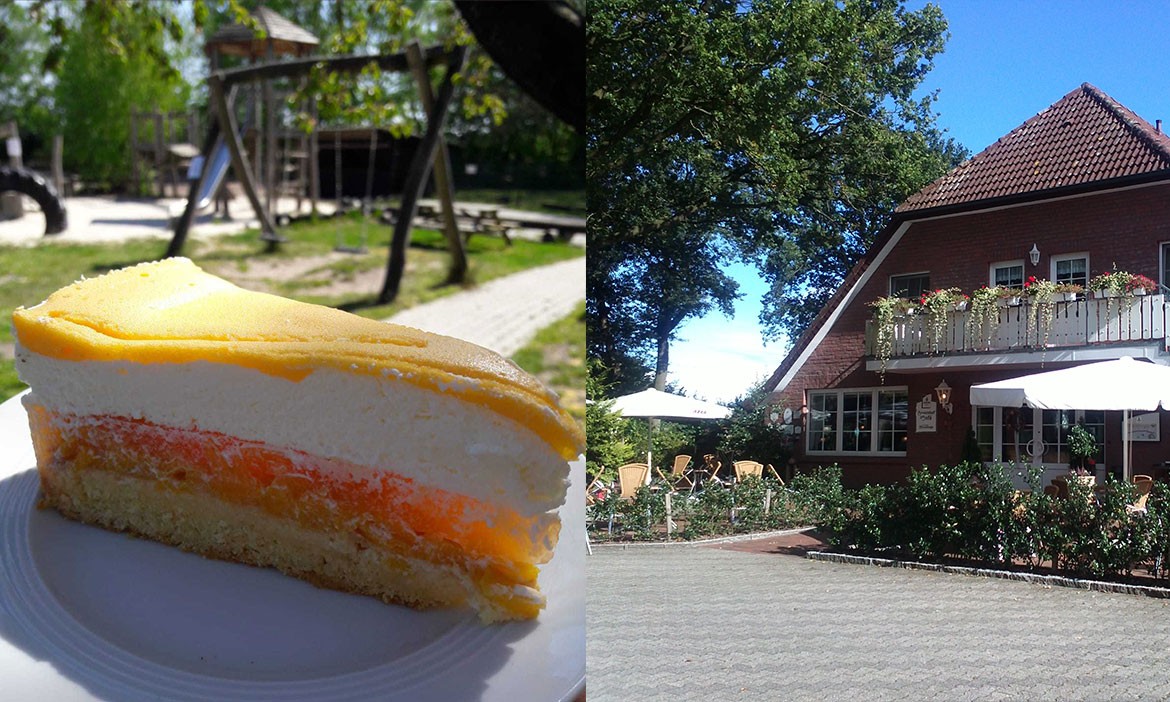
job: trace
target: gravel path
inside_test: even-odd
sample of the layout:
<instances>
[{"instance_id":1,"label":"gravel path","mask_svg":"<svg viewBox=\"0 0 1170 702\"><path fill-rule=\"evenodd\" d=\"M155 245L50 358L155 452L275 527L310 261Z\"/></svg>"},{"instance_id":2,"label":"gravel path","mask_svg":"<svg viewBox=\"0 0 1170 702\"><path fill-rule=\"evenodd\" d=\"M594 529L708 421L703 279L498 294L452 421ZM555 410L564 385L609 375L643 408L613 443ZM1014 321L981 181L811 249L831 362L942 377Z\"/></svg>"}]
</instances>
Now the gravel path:
<instances>
[{"instance_id":1,"label":"gravel path","mask_svg":"<svg viewBox=\"0 0 1170 702\"><path fill-rule=\"evenodd\" d=\"M386 320L391 322L464 339L493 350L505 356L510 356L531 340L536 332L569 314L585 296L585 257L574 259L532 269L494 280L470 290L407 309Z\"/></svg>"}]
</instances>

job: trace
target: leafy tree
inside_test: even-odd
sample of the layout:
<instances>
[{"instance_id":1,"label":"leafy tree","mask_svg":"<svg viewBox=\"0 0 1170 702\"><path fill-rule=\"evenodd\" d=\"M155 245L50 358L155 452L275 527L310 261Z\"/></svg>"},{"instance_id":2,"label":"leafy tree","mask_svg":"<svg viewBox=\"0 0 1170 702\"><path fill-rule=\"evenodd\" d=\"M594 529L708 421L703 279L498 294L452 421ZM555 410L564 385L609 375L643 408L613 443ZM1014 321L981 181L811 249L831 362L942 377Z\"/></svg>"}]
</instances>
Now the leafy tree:
<instances>
[{"instance_id":1,"label":"leafy tree","mask_svg":"<svg viewBox=\"0 0 1170 702\"><path fill-rule=\"evenodd\" d=\"M122 184L128 175L129 163L127 158L130 112L134 107L167 110L182 109L186 103L188 87L166 57L167 40L182 36L177 26L164 22L165 8L150 12L123 3L107 2L89 2L80 9L76 27L65 39L55 95L66 145L66 168L76 171L88 180L108 184ZM143 7L154 7L144 2Z\"/></svg>"},{"instance_id":2,"label":"leafy tree","mask_svg":"<svg viewBox=\"0 0 1170 702\"><path fill-rule=\"evenodd\" d=\"M720 265L736 257L758 265L771 286L762 320L769 334L800 331L869 244L900 200L950 167L963 152L935 129L931 95L917 101L912 95L943 46L947 23L933 4L911 13L894 0L762 0L748 4L734 0L597 0L589 4L587 176L591 239L588 280L589 352L617 368L624 357L654 355L661 385L673 331L683 320L716 309L727 312L739 290Z\"/></svg>"},{"instance_id":3,"label":"leafy tree","mask_svg":"<svg viewBox=\"0 0 1170 702\"><path fill-rule=\"evenodd\" d=\"M49 45L48 37L42 26L26 7L19 4L0 4L0 122L16 121L22 133L27 134L40 132L53 122L49 110L51 106L51 85L47 83L39 69L43 64ZM25 159L29 158L34 148L25 144Z\"/></svg>"},{"instance_id":4,"label":"leafy tree","mask_svg":"<svg viewBox=\"0 0 1170 702\"><path fill-rule=\"evenodd\" d=\"M586 430L588 441L586 456L586 469L589 474L608 482L617 480L616 468L631 460L636 450L628 438L627 420L612 411L612 400L605 400L610 391L605 382L600 363L593 358L587 363L586 394Z\"/></svg>"},{"instance_id":5,"label":"leafy tree","mask_svg":"<svg viewBox=\"0 0 1170 702\"><path fill-rule=\"evenodd\" d=\"M731 403L732 414L722 423L722 430L718 446L719 453L730 460L752 460L773 465L778 472L783 473L786 462L791 455L791 443L776 426L765 421L769 407L766 402L769 388L762 382Z\"/></svg>"}]
</instances>

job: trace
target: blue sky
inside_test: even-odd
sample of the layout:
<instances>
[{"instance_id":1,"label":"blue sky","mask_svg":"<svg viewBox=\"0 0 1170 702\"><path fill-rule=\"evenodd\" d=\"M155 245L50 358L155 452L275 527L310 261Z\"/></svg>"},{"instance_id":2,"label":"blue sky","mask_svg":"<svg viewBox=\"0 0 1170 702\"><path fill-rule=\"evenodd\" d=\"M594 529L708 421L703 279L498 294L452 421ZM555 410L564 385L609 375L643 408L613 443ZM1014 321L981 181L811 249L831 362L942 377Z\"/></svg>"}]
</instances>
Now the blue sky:
<instances>
[{"instance_id":1,"label":"blue sky","mask_svg":"<svg viewBox=\"0 0 1170 702\"><path fill-rule=\"evenodd\" d=\"M1170 19L1170 3L1163 0L936 0L947 18L951 36L922 87L924 92L939 90L935 106L940 127L975 154L1085 82L1091 83L1151 123L1163 118L1163 129L1170 129L1170 41L1165 29ZM717 312L683 324L679 331L680 340L671 346L671 380L690 394L725 403L744 393L753 382L769 376L788 350L784 341L764 346L757 322L765 287L752 268L737 265L729 268L744 293L731 320ZM909 9L920 9L925 2L910 2Z\"/></svg>"}]
</instances>

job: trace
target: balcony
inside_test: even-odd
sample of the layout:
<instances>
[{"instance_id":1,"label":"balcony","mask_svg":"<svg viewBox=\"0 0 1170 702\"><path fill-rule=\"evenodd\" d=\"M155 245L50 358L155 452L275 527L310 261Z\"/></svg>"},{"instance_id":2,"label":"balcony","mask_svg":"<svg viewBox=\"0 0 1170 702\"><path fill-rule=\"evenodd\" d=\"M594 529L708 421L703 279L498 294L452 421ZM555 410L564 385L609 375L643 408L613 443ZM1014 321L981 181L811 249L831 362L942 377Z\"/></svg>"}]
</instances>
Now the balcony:
<instances>
[{"instance_id":1,"label":"balcony","mask_svg":"<svg viewBox=\"0 0 1170 702\"><path fill-rule=\"evenodd\" d=\"M1068 360L1114 357L1119 353L1123 355L1144 355L1166 352L1167 305L1162 293L1140 296L1053 302L1049 321L1041 304L1033 312L1030 303L1000 307L995 315L981 324L969 311L950 311L946 323L935 329L926 315L911 314L895 319L888 361L872 360L867 363L868 370L907 370L937 366L984 365L995 362L1012 362L1005 354L1020 355L1019 362L1044 359L1055 362L1052 351L1071 351L1063 356ZM877 356L877 326L869 319L865 333L865 354L872 358ZM963 355L977 357L967 359L970 363L927 361L931 359ZM1078 349L1096 348L1108 353L1096 354L1076 353ZM1143 347L1145 353L1132 353L1129 347ZM920 362L899 363L899 359L920 359Z\"/></svg>"}]
</instances>

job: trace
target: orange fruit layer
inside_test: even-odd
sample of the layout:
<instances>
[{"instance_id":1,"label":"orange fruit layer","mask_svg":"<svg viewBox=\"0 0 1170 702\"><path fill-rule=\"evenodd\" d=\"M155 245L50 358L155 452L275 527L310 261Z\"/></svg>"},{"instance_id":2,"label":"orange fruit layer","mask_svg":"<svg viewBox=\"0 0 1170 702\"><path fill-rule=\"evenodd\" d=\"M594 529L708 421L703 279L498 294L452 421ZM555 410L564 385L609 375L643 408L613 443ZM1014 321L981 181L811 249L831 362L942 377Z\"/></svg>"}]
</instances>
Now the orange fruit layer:
<instances>
[{"instance_id":1,"label":"orange fruit layer","mask_svg":"<svg viewBox=\"0 0 1170 702\"><path fill-rule=\"evenodd\" d=\"M397 553L465 567L469 561L479 560L477 582L535 585L538 564L552 557L547 545L556 542L560 523L552 518L544 529L533 520L464 496L420 485L407 478L384 471L371 479L345 479L354 471L351 464L213 432L162 426L143 420L112 416L81 417L57 414L35 405L28 410L40 464L65 462L73 468L113 471L156 481L167 490L206 492L234 504L258 507L275 516L289 518L309 529L357 534Z\"/></svg>"}]
</instances>

